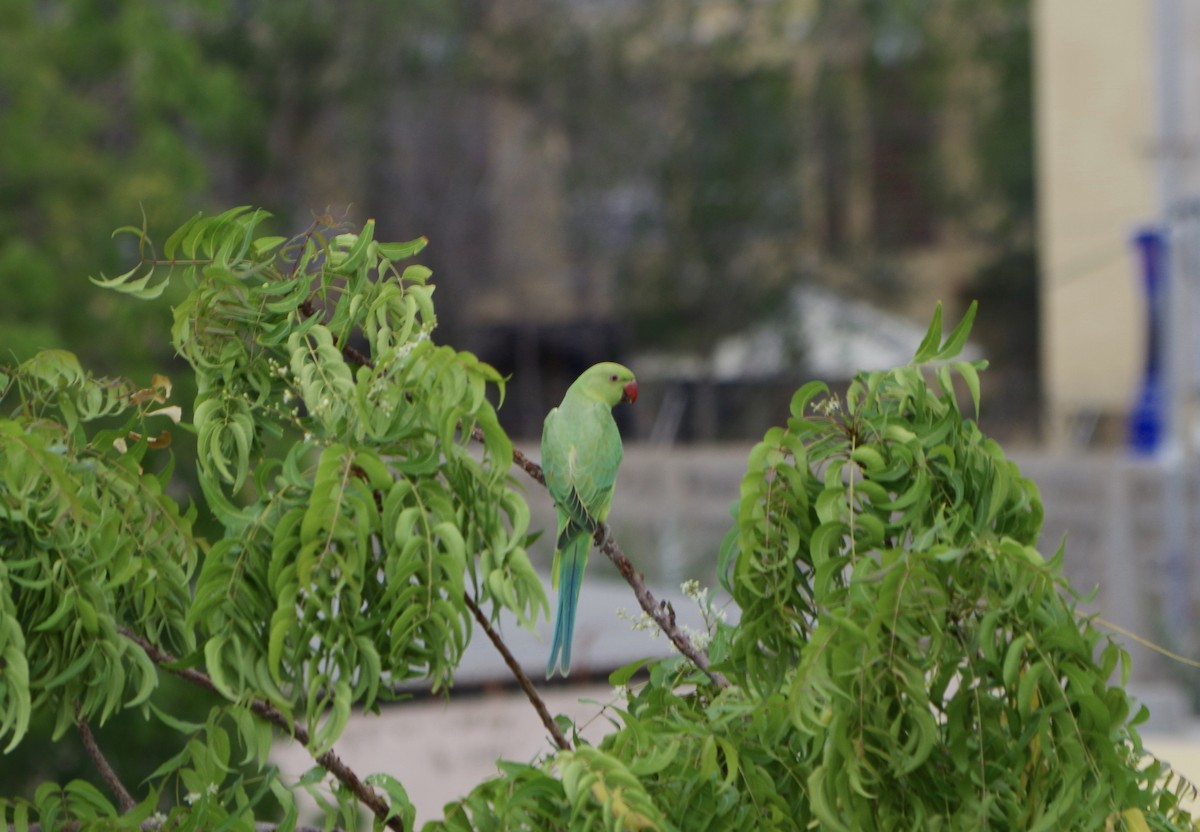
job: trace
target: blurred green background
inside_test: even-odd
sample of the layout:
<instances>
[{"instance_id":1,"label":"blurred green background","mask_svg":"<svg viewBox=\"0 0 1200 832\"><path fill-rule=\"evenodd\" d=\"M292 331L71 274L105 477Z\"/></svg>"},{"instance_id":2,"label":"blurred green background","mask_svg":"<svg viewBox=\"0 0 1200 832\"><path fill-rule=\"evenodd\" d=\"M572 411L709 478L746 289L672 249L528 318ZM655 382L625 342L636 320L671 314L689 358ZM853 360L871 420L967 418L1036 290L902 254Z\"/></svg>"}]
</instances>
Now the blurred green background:
<instances>
[{"instance_id":1,"label":"blurred green background","mask_svg":"<svg viewBox=\"0 0 1200 832\"><path fill-rule=\"evenodd\" d=\"M1036 402L1036 318L1029 6L1025 0L587 0L263 0L240 2L205 0L0 0L0 354L20 360L45 346L76 349L90 368L144 378L171 368L167 304L133 304L88 284L86 276L129 267L131 240L109 241L113 228L146 220L159 241L190 214L246 203L277 214L275 233L296 233L326 211L353 224L375 216L380 239L431 238L422 259L436 271L442 341L476 351L516 378L506 424L519 435L535 435L563 380L598 357L664 352L675 359L706 361L721 338L779 316L797 287L819 285L925 323L935 299L987 298L978 333L998 368L986 381L1013 389L1003 419L1030 426ZM680 439L748 438L761 426L745 419ZM802 346L783 375L786 386L807 373ZM634 429L649 432L649 410Z\"/></svg>"}]
</instances>

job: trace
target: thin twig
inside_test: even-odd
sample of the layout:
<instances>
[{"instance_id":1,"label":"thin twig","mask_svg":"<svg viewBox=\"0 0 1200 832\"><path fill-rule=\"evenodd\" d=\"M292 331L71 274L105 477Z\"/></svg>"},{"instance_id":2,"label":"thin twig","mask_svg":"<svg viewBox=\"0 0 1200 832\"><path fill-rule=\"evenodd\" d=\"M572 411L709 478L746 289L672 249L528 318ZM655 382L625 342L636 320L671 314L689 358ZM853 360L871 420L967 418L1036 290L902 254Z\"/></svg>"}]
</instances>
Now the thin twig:
<instances>
[{"instance_id":1,"label":"thin twig","mask_svg":"<svg viewBox=\"0 0 1200 832\"><path fill-rule=\"evenodd\" d=\"M122 812L126 814L135 808L136 802L128 790L123 784L99 746L82 711L79 701L75 702L76 726L85 750L110 790L116 797Z\"/></svg>"},{"instance_id":2,"label":"thin twig","mask_svg":"<svg viewBox=\"0 0 1200 832\"><path fill-rule=\"evenodd\" d=\"M570 751L573 747L559 729L530 679L525 673L500 636L491 626L486 616L469 593L464 592L464 599L477 621L502 657L541 719L545 727L561 750Z\"/></svg>"},{"instance_id":3,"label":"thin twig","mask_svg":"<svg viewBox=\"0 0 1200 832\"><path fill-rule=\"evenodd\" d=\"M539 465L526 457L524 453L518 449L514 447L513 452L513 462L523 469L532 478L540 484L546 486L544 475Z\"/></svg>"},{"instance_id":4,"label":"thin twig","mask_svg":"<svg viewBox=\"0 0 1200 832\"><path fill-rule=\"evenodd\" d=\"M373 788L362 781L333 751L329 750L314 757L315 761L344 785L387 827L398 832L405 832L400 817L389 817L389 806L382 796ZM171 666L176 662L175 657L154 645L141 636L123 627L118 627L121 634L138 644L152 661L177 676L214 693L220 694L211 678L206 674L193 668ZM306 729L290 720L281 712L269 703L258 699L251 699L248 704L252 712L275 725L290 735L298 742L307 747L311 738Z\"/></svg>"}]
</instances>

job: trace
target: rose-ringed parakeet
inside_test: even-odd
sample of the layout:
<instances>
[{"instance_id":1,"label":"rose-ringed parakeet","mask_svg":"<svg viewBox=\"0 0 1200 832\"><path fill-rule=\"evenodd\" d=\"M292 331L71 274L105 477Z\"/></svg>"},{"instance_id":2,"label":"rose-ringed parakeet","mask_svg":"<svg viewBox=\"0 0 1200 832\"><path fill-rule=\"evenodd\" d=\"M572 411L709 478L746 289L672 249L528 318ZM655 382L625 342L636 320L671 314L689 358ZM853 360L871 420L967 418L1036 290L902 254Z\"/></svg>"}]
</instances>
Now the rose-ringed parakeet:
<instances>
[{"instance_id":1,"label":"rose-ringed parakeet","mask_svg":"<svg viewBox=\"0 0 1200 832\"><path fill-rule=\"evenodd\" d=\"M545 420L541 445L541 459L547 487L556 507L557 533L552 571L552 587L559 591L555 628L546 677L550 677L557 666L564 677L569 673L573 632L581 584L596 526L606 520L611 504L616 477L623 454L621 438L611 411L616 404L636 401L638 388L633 372L619 364L608 362L589 367L568 389L560 405L549 412Z\"/></svg>"}]
</instances>

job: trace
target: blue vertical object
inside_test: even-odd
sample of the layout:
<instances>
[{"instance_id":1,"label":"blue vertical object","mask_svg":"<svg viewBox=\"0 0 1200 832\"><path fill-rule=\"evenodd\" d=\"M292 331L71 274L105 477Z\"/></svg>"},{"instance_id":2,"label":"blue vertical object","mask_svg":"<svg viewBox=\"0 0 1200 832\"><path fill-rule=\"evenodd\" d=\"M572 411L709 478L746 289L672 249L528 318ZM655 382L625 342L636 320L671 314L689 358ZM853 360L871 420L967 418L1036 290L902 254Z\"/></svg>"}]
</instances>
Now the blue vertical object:
<instances>
[{"instance_id":1,"label":"blue vertical object","mask_svg":"<svg viewBox=\"0 0 1200 832\"><path fill-rule=\"evenodd\" d=\"M1164 358L1163 353L1163 299L1166 286L1167 252L1166 236L1161 228L1148 227L1136 234L1133 241L1137 248L1143 271L1147 313L1147 345L1144 375L1140 394L1131 412L1129 422L1129 446L1136 453L1150 455L1156 453L1162 446L1165 438L1167 416L1163 372Z\"/></svg>"}]
</instances>

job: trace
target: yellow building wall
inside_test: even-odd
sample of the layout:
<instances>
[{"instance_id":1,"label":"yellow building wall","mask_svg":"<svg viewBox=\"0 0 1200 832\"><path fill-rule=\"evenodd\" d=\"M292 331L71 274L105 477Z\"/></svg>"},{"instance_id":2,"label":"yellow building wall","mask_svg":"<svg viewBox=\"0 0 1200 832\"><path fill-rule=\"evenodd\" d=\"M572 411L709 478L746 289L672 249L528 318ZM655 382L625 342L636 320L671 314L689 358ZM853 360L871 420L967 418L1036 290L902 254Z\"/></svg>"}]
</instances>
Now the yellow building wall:
<instances>
[{"instance_id":1,"label":"yellow building wall","mask_svg":"<svg viewBox=\"0 0 1200 832\"><path fill-rule=\"evenodd\" d=\"M1042 370L1047 409L1047 437L1052 443L1063 444L1076 418L1125 412L1134 397L1144 360L1144 311L1138 267L1130 240L1138 225L1156 220L1159 212L1156 165L1152 151L1156 122L1153 2L1096 3L1092 0L1036 0L1034 13L1036 114L1041 287Z\"/></svg>"}]
</instances>

